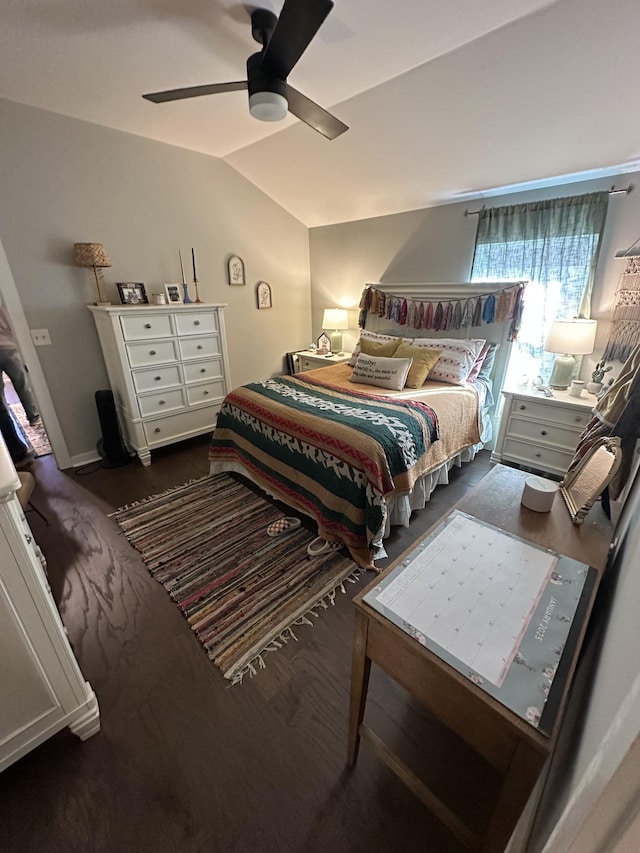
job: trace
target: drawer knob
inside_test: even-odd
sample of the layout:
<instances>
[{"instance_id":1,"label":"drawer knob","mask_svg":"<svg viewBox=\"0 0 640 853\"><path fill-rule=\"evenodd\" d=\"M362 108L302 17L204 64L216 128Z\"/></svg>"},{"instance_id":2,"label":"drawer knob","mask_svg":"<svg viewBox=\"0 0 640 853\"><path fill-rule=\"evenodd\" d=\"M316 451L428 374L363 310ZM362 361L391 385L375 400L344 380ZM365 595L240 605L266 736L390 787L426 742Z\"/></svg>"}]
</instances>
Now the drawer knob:
<instances>
[{"instance_id":1,"label":"drawer knob","mask_svg":"<svg viewBox=\"0 0 640 853\"><path fill-rule=\"evenodd\" d=\"M162 377L160 376L155 376L154 379L156 381L160 381Z\"/></svg>"},{"instance_id":2,"label":"drawer knob","mask_svg":"<svg viewBox=\"0 0 640 853\"><path fill-rule=\"evenodd\" d=\"M519 406L520 410L524 410L526 409L526 405L522 404Z\"/></svg>"},{"instance_id":3,"label":"drawer knob","mask_svg":"<svg viewBox=\"0 0 640 853\"><path fill-rule=\"evenodd\" d=\"M546 436L547 435L547 431L546 430L542 430L541 433L542 436Z\"/></svg>"},{"instance_id":4,"label":"drawer knob","mask_svg":"<svg viewBox=\"0 0 640 853\"><path fill-rule=\"evenodd\" d=\"M151 329L152 327L153 326L149 323L146 323L145 326L146 329Z\"/></svg>"},{"instance_id":5,"label":"drawer knob","mask_svg":"<svg viewBox=\"0 0 640 853\"><path fill-rule=\"evenodd\" d=\"M161 400L157 403L160 405L165 405L165 400Z\"/></svg>"},{"instance_id":6,"label":"drawer knob","mask_svg":"<svg viewBox=\"0 0 640 853\"><path fill-rule=\"evenodd\" d=\"M161 429L158 427L156 427L154 431L156 434L161 432Z\"/></svg>"},{"instance_id":7,"label":"drawer knob","mask_svg":"<svg viewBox=\"0 0 640 853\"><path fill-rule=\"evenodd\" d=\"M536 452L536 454L535 454L537 458L539 458L543 455L542 454L541 452Z\"/></svg>"},{"instance_id":8,"label":"drawer knob","mask_svg":"<svg viewBox=\"0 0 640 853\"><path fill-rule=\"evenodd\" d=\"M156 352L155 350L151 350L150 352L149 350L149 354L152 356L153 356L157 353Z\"/></svg>"},{"instance_id":9,"label":"drawer knob","mask_svg":"<svg viewBox=\"0 0 640 853\"><path fill-rule=\"evenodd\" d=\"M200 321L199 320L195 320L194 323L195 327L196 326L200 325Z\"/></svg>"},{"instance_id":10,"label":"drawer knob","mask_svg":"<svg viewBox=\"0 0 640 853\"><path fill-rule=\"evenodd\" d=\"M206 369L205 368L201 368L200 371L202 374L206 373Z\"/></svg>"},{"instance_id":11,"label":"drawer knob","mask_svg":"<svg viewBox=\"0 0 640 853\"><path fill-rule=\"evenodd\" d=\"M581 422L581 418L580 416L576 416L575 419L576 422L579 423Z\"/></svg>"},{"instance_id":12,"label":"drawer knob","mask_svg":"<svg viewBox=\"0 0 640 853\"><path fill-rule=\"evenodd\" d=\"M202 350L203 348L203 346L202 345L198 345L197 348L198 350Z\"/></svg>"},{"instance_id":13,"label":"drawer knob","mask_svg":"<svg viewBox=\"0 0 640 853\"><path fill-rule=\"evenodd\" d=\"M204 396L206 396L210 393L208 392L210 391L206 390L203 392Z\"/></svg>"}]
</instances>

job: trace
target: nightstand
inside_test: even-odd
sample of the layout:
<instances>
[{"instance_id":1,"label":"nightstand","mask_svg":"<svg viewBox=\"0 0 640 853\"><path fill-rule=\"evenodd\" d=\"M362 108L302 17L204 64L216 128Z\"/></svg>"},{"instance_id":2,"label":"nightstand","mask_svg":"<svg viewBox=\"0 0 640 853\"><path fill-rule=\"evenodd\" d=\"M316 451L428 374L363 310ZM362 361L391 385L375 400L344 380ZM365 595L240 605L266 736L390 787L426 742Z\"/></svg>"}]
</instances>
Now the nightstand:
<instances>
[{"instance_id":1,"label":"nightstand","mask_svg":"<svg viewBox=\"0 0 640 853\"><path fill-rule=\"evenodd\" d=\"M312 351L299 351L297 354L299 362L299 370L304 371L311 370L330 365L344 363L350 360L352 353L345 352L338 354L328 356L319 354Z\"/></svg>"},{"instance_id":2,"label":"nightstand","mask_svg":"<svg viewBox=\"0 0 640 853\"><path fill-rule=\"evenodd\" d=\"M571 463L580 435L592 416L592 409L597 401L595 395L573 397L566 391L554 390L552 397L545 397L543 393L533 390L506 390L502 392L504 400L496 446L491 456L491 462L517 463L552 475L563 476Z\"/></svg>"}]
</instances>

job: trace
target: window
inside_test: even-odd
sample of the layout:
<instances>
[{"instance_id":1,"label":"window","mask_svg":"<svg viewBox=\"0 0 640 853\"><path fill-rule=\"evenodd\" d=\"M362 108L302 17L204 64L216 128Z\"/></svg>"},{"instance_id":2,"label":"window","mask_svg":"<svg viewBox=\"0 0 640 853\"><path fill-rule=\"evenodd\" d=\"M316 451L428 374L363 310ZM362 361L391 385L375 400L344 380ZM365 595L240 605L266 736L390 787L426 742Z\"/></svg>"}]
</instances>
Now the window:
<instances>
[{"instance_id":1,"label":"window","mask_svg":"<svg viewBox=\"0 0 640 853\"><path fill-rule=\"evenodd\" d=\"M544 341L551 322L555 319L590 316L590 299L608 201L608 192L583 195L485 210L480 211L475 252L471 275L472 281L529 279L524 298L524 308L518 341L513 346L507 377L507 382L517 382L522 376L530 379L540 374L546 382L551 371L555 355L544 351Z\"/></svg>"}]
</instances>

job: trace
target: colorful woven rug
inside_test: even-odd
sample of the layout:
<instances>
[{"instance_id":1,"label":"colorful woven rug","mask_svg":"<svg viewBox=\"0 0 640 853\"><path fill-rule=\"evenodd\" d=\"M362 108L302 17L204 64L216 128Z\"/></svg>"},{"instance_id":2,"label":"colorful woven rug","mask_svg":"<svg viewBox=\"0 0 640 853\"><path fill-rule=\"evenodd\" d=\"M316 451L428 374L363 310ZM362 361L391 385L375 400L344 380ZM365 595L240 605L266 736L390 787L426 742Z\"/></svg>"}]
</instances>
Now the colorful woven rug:
<instances>
[{"instance_id":1,"label":"colorful woven rug","mask_svg":"<svg viewBox=\"0 0 640 853\"><path fill-rule=\"evenodd\" d=\"M355 582L361 570L342 550L309 558L306 549L315 536L302 526L273 537L267 536L266 527L284 515L279 509L226 473L191 482L112 513L131 544L139 551L150 574L161 583L183 613L211 659L227 679L235 684L264 666L264 653L280 648L283 642L296 638L293 625L312 625L320 610L332 605L337 590L345 591L344 581Z\"/></svg>"}]
</instances>

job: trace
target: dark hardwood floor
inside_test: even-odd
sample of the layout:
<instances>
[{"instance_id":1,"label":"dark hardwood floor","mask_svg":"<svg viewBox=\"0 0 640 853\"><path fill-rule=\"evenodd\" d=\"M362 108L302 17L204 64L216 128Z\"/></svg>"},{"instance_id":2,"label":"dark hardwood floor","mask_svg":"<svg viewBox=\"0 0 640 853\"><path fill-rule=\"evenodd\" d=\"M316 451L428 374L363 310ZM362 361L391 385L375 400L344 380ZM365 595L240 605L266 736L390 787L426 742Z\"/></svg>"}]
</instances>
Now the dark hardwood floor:
<instances>
[{"instance_id":1,"label":"dark hardwood floor","mask_svg":"<svg viewBox=\"0 0 640 853\"><path fill-rule=\"evenodd\" d=\"M65 729L10 767L0 777L0 848L8 853L96 851L140 851L192 853L301 853L377 851L384 853L458 853L462 848L421 803L363 743L355 771L345 768L354 593L375 579L370 571L310 628L299 628L298 640L267 656L267 669L232 689L212 664L164 589L152 578L107 513L118 507L207 473L207 437L154 452L150 469L135 463L112 471L91 466L82 472L58 472L51 456L36 461L32 468L38 483L32 499L49 521L48 526L32 511L27 518L48 562L50 583L82 671L99 697L102 732L83 743ZM496 781L488 767L440 727L405 691L373 667L366 721L427 781L437 778L444 801L462 803L471 821L482 824ZM474 462L451 472L451 484L437 489L426 509L414 515L410 528L395 530L386 545L392 561L489 471L489 452L482 452Z\"/></svg>"}]
</instances>

